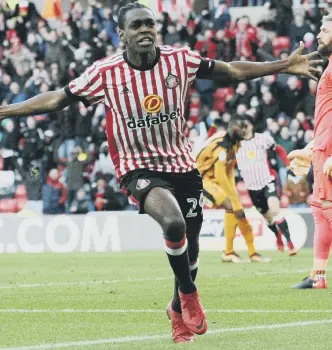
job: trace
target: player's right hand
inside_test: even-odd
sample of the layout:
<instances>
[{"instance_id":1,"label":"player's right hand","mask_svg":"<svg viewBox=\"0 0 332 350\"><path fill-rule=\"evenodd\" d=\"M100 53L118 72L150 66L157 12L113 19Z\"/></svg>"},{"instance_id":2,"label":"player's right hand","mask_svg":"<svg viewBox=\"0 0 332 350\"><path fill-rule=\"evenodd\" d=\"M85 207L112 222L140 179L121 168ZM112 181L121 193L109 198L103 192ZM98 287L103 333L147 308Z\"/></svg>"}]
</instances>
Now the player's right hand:
<instances>
[{"instance_id":1,"label":"player's right hand","mask_svg":"<svg viewBox=\"0 0 332 350\"><path fill-rule=\"evenodd\" d=\"M312 149L306 148L299 150L295 150L289 153L288 158L291 162L290 167L296 176L300 176L307 175L309 171L312 159Z\"/></svg>"}]
</instances>

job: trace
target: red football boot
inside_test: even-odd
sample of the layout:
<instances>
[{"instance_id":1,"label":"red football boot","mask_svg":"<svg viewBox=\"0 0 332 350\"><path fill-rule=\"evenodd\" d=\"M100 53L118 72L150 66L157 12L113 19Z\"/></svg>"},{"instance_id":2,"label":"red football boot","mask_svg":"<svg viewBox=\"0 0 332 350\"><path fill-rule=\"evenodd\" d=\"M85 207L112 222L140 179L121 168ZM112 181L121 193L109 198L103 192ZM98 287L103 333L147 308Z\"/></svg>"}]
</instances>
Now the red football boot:
<instances>
[{"instance_id":1,"label":"red football boot","mask_svg":"<svg viewBox=\"0 0 332 350\"><path fill-rule=\"evenodd\" d=\"M182 314L181 314L177 312L172 309L172 300L168 305L166 311L168 317L171 322L172 330L172 337L174 342L177 343L184 343L193 342L195 341L195 337L194 333L189 330L185 325L182 318Z\"/></svg>"},{"instance_id":2,"label":"red football boot","mask_svg":"<svg viewBox=\"0 0 332 350\"><path fill-rule=\"evenodd\" d=\"M289 252L289 254L288 252L289 256L292 256L297 254L297 251L292 242L293 241L289 241L287 244Z\"/></svg>"},{"instance_id":3,"label":"red football boot","mask_svg":"<svg viewBox=\"0 0 332 350\"><path fill-rule=\"evenodd\" d=\"M181 300L182 318L184 323L187 328L191 331L196 334L204 334L207 330L207 322L205 313L202 306L200 302L199 296L197 290L193 293L189 294L184 294L179 291L180 302Z\"/></svg>"}]
</instances>

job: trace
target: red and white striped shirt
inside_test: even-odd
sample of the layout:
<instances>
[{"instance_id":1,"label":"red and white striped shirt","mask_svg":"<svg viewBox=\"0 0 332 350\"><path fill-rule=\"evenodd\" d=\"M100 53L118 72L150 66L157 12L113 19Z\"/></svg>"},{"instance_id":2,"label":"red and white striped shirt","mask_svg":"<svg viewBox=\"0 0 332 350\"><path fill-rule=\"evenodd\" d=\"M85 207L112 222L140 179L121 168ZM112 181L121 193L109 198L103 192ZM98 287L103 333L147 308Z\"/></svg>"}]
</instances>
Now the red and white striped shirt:
<instances>
[{"instance_id":1,"label":"red and white striped shirt","mask_svg":"<svg viewBox=\"0 0 332 350\"><path fill-rule=\"evenodd\" d=\"M241 146L236 155L238 168L247 188L250 190L259 190L263 188L273 180L274 180L274 176L272 175L270 170L267 151L275 145L275 141L270 135L266 134L255 133L253 139L241 141Z\"/></svg>"},{"instance_id":2,"label":"red and white striped shirt","mask_svg":"<svg viewBox=\"0 0 332 350\"><path fill-rule=\"evenodd\" d=\"M135 169L144 168L161 172L181 173L193 170L196 166L189 140L185 135L186 125L184 114L189 87L195 78L202 59L199 55L188 48L175 48L168 46L158 47L155 67L145 71L132 67L126 58L125 54L120 54L100 60L87 69L86 72L69 84L70 93L86 100L91 104L101 102L105 103L109 150L114 163L118 178Z\"/></svg>"}]
</instances>

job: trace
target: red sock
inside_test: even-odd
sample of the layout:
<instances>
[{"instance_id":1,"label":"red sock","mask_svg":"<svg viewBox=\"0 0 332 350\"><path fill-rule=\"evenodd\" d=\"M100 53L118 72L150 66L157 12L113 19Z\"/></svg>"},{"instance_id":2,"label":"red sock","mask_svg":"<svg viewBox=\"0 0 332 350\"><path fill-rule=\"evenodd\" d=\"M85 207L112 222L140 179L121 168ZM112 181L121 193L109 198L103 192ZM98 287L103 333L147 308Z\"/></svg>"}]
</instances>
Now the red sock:
<instances>
[{"instance_id":1,"label":"red sock","mask_svg":"<svg viewBox=\"0 0 332 350\"><path fill-rule=\"evenodd\" d=\"M324 210L320 207L312 206L312 212L315 224L314 243L314 257L318 259L328 260L330 249L332 241L332 208L327 209L329 210Z\"/></svg>"}]
</instances>

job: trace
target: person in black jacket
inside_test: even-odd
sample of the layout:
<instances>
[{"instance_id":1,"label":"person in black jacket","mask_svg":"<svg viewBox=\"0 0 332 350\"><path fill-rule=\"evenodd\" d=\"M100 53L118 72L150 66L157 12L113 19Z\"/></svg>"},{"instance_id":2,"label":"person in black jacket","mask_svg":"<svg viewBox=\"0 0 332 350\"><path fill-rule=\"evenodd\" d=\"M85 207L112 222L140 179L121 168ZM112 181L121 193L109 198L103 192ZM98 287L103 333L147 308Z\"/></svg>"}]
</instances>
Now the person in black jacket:
<instances>
[{"instance_id":1,"label":"person in black jacket","mask_svg":"<svg viewBox=\"0 0 332 350\"><path fill-rule=\"evenodd\" d=\"M23 132L24 140L24 147L22 151L23 167L26 172L29 168L32 161L37 160L42 158L44 151L44 134L41 129L36 127L36 120L32 117L27 117L27 129Z\"/></svg>"},{"instance_id":2,"label":"person in black jacket","mask_svg":"<svg viewBox=\"0 0 332 350\"><path fill-rule=\"evenodd\" d=\"M76 144L77 146L81 146L82 148L87 149L89 144L88 140L92 138L91 137L92 119L95 113L97 106L85 107L83 103L81 101L78 105L78 111L77 109L75 128L75 133L76 137L75 138Z\"/></svg>"},{"instance_id":3,"label":"person in black jacket","mask_svg":"<svg viewBox=\"0 0 332 350\"><path fill-rule=\"evenodd\" d=\"M4 128L0 125L1 130L3 128L3 137L0 146L1 150L1 154L4 161L4 171L10 170L14 170L19 168L17 161L17 156L19 155L18 150L18 143L21 136L18 125L11 120L6 121Z\"/></svg>"},{"instance_id":4,"label":"person in black jacket","mask_svg":"<svg viewBox=\"0 0 332 350\"><path fill-rule=\"evenodd\" d=\"M86 198L86 193L84 189L79 189L76 194L76 198L73 201L70 207L69 212L72 214L85 214L89 212L89 206L90 206L89 202Z\"/></svg>"}]
</instances>

